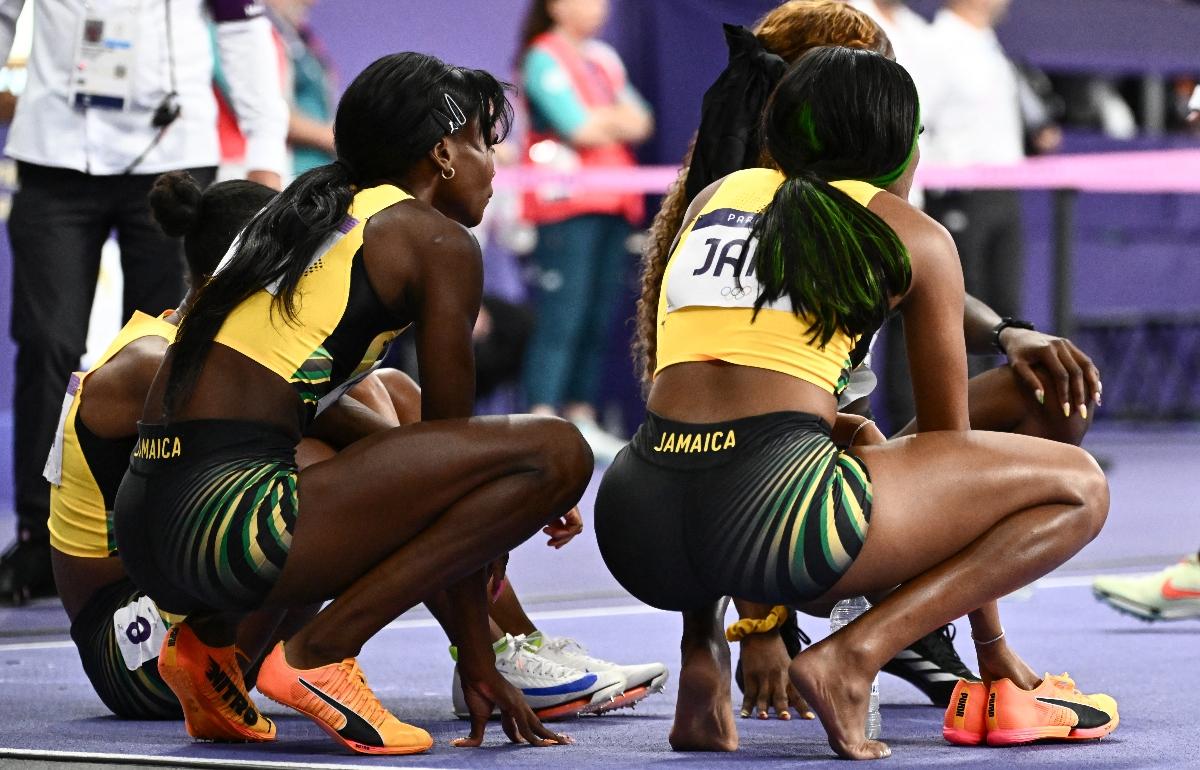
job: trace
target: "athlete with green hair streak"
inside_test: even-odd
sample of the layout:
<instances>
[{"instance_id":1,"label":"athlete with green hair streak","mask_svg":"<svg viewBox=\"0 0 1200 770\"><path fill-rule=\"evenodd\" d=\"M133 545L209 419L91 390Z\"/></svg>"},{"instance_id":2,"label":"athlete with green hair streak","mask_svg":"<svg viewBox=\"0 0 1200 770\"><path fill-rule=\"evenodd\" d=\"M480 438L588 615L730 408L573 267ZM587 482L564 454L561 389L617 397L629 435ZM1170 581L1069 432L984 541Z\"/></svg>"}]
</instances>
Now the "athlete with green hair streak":
<instances>
[{"instance_id":1,"label":"athlete with green hair streak","mask_svg":"<svg viewBox=\"0 0 1200 770\"><path fill-rule=\"evenodd\" d=\"M817 713L837 754L858 760L888 756L889 747L864 735L869 691L875 674L907 644L968 613L984 681L1009 680L1026 699L1042 681L1005 641L995 600L1061 565L1100 532L1108 510L1107 481L1091 457L1076 447L1027 436L971 431L968 417L963 277L950 234L905 201L920 154L913 147L920 124L916 91L905 69L876 53L829 47L809 51L784 75L769 102L763 125L765 148L779 169L740 170L708 186L691 203L663 274L657 316L657 358L646 421L606 473L596 503L596 534L606 564L626 589L650 605L683 613L682 665L671 745L678 750L734 750L739 740L729 705L729 655L722 628L726 595L823 614L841 598L890 593L855 622L798 655L789 670L792 683ZM862 446L862 419L838 415L836 398L856 345L894 310L903 316L917 399L916 435Z\"/></svg>"}]
</instances>

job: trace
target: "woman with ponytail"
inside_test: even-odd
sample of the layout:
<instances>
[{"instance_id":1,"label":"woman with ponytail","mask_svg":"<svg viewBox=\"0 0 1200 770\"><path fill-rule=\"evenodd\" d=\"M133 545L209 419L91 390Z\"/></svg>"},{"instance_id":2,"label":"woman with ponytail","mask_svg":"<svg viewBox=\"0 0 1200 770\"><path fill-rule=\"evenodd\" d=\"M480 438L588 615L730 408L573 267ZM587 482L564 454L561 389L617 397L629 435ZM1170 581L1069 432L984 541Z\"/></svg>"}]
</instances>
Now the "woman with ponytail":
<instances>
[{"instance_id":1,"label":"woman with ponytail","mask_svg":"<svg viewBox=\"0 0 1200 770\"><path fill-rule=\"evenodd\" d=\"M130 580L118 556L111 521L113 504L137 437L137 424L148 392L184 310L230 246L237 233L275 193L263 185L240 180L219 183L203 190L187 172L172 172L158 177L149 195L152 212L165 234L183 239L189 291L178 310L168 310L157 318L136 312L89 371L72 375L65 410L45 472L51 487L50 528L54 574L84 671L101 701L117 716L132 719L179 719L180 705L158 673L157 654L166 624L152 600Z\"/></svg>"},{"instance_id":2,"label":"woman with ponytail","mask_svg":"<svg viewBox=\"0 0 1200 770\"><path fill-rule=\"evenodd\" d=\"M893 59L892 47L884 31L865 13L840 0L786 0L770 11L749 30L726 25L729 65L705 95L699 128L682 168L654 220L642 260L641 296L638 302L634 357L645 388L649 389L656 366L656 320L661 282L674 239L683 224L684 209L709 183L737 170L777 165L760 143L758 131L768 96L790 64L815 46L834 45L873 51ZM968 410L972 428L1017 433L1079 445L1091 424L1088 415L1092 403L1099 404L1099 374L1091 359L1068 340L1035 331L1030 324L1004 318L974 297L966 295L963 325L968 354L981 355L1005 354L1007 364L968 380ZM742 640L736 681L745 690L741 716L766 717L771 706L784 719L791 704L802 716L810 714L782 675L788 659L799 650L802 634L789 622L777 633L748 635ZM957 677L972 675L953 647L954 627L948 624L913 643L883 669L917 686L935 706L948 706ZM856 366L838 404L842 410L870 417L868 397L876 382L867 356L873 337L862 338L851 359ZM771 608L735 597L737 608L744 618L762 619ZM872 423L864 428L862 435L884 439ZM912 422L896 433L903 436L916 431Z\"/></svg>"},{"instance_id":3,"label":"woman with ponytail","mask_svg":"<svg viewBox=\"0 0 1200 770\"><path fill-rule=\"evenodd\" d=\"M261 693L310 717L336 741L357 753L404 754L428 750L433 738L393 716L371 691L355 659L367 639L415 603L427 602L458 649L459 673L473 724L460 745L479 745L493 708L499 708L508 737L542 746L566 741L543 727L516 691L495 670L486 610L486 566L575 505L591 473L591 456L575 428L554 418L471 418L474 379L471 333L481 298L481 256L468 227L478 224L491 194L492 148L507 132L511 113L503 85L486 72L455 67L423 54L403 53L380 58L354 79L339 104L335 121L337 161L302 174L244 229L219 269L194 300L146 400L138 439L115 508L117 540L128 573L162 609L189 617L169 630L158 669L182 704L190 735L211 740L267 741L275 737L275 725L255 708L238 667L234 631L246 614L263 607L291 608L335 600L264 659L256 684ZM422 380L421 423L394 429L343 393L376 364L388 342L409 326L416 338ZM294 449L302 435L325 441L338 455L298 469Z\"/></svg>"},{"instance_id":4,"label":"woman with ponytail","mask_svg":"<svg viewBox=\"0 0 1200 770\"><path fill-rule=\"evenodd\" d=\"M658 358L645 422L605 475L596 502L596 533L606 563L624 587L650 605L684 613L683 660L671 745L679 750L734 750L738 738L729 707L729 658L722 625L725 595L824 614L839 599L894 591L850 626L797 655L789 670L792 683L816 712L839 756L861 759L888 756L888 746L864 735L870 685L878 670L907 644L969 612L983 680L1009 687L995 708L1032 713L1039 678L1006 644L994 601L1062 564L1098 533L1109 507L1106 480L1092 458L1077 448L1032 437L968 431L962 273L950 235L904 200L918 160L919 111L915 87L902 67L874 52L832 47L810 50L784 75L768 103L762 129L763 146L780 168L737 171L704 188L689 207L664 272L656 321ZM837 397L846 384L852 351L893 310L903 315L917 397L919 432L902 440L864 445L863 421L838 420ZM1045 685L1104 719L1087 727L1092 738L1116 727L1115 705L1047 680ZM973 724L982 724L986 688L963 701ZM998 731L987 739L1001 746L1033 733Z\"/></svg>"}]
</instances>

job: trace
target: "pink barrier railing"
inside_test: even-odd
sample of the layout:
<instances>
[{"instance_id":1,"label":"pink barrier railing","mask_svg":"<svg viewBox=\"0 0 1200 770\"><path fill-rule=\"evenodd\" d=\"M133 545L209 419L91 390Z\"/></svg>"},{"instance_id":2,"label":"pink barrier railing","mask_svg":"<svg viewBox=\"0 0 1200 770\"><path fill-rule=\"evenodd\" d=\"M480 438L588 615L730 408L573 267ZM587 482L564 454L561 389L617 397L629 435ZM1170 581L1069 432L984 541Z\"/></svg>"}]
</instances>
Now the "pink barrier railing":
<instances>
[{"instance_id":1,"label":"pink barrier railing","mask_svg":"<svg viewBox=\"0 0 1200 770\"><path fill-rule=\"evenodd\" d=\"M1091 192L1158 193L1200 193L1200 149L1173 150L1062 155L1032 158L1018 164L1003 166L975 166L954 168L923 163L918 170L918 178L925 187L935 189L1061 189ZM585 169L573 172L561 172L533 166L499 169L496 181L497 187L522 189L544 185L573 189L610 190L661 195L677 177L678 169L672 166L647 166L621 170Z\"/></svg>"},{"instance_id":2,"label":"pink barrier railing","mask_svg":"<svg viewBox=\"0 0 1200 770\"><path fill-rule=\"evenodd\" d=\"M927 189L1037 189L1053 191L1053 248L1054 272L1052 303L1056 330L1063 335L1069 335L1073 324L1071 289L1072 285L1075 196L1078 192L1131 193L1200 193L1200 149L1171 150L1062 155L1032 158L1018 164L1004 166L942 167L923 163L918 170L918 179ZM583 189L662 194L679 176L676 166L654 166L615 170L594 169L564 172L532 166L500 169L496 181L497 187L515 189L551 186L562 192Z\"/></svg>"}]
</instances>

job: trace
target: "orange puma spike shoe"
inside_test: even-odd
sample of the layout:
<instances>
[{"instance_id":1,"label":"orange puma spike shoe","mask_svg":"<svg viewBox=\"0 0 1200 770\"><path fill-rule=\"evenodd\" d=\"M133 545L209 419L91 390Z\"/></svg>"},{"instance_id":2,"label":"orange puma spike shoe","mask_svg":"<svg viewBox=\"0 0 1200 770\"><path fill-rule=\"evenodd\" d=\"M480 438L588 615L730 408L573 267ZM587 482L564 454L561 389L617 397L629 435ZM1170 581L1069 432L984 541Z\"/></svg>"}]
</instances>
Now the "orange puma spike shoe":
<instances>
[{"instance_id":1,"label":"orange puma spike shoe","mask_svg":"<svg viewBox=\"0 0 1200 770\"><path fill-rule=\"evenodd\" d=\"M1040 685L1032 690L1023 690L1006 678L992 683L987 702L987 743L992 746L1011 746L1046 739L1079 740L1101 738L1117 728L1119 717L1115 700L1105 694L1085 695L1077 690L1073 681L1066 674L1054 676L1047 674Z\"/></svg>"},{"instance_id":2,"label":"orange puma spike shoe","mask_svg":"<svg viewBox=\"0 0 1200 770\"><path fill-rule=\"evenodd\" d=\"M367 684L365 676L353 658L314 669L298 670L289 665L284 658L284 646L282 641L272 650L261 666L257 682L258 689L268 697L309 717L334 739L354 752L366 754L411 754L427 751L434 741L426 730L401 722L388 712Z\"/></svg>"},{"instance_id":3,"label":"orange puma spike shoe","mask_svg":"<svg viewBox=\"0 0 1200 770\"><path fill-rule=\"evenodd\" d=\"M972 681L960 678L952 692L945 716L943 727L943 736L950 744L974 746L984 742L987 731L986 704L988 697L988 687L981 681Z\"/></svg>"},{"instance_id":4,"label":"orange puma spike shoe","mask_svg":"<svg viewBox=\"0 0 1200 770\"><path fill-rule=\"evenodd\" d=\"M179 701L183 709L188 735L200 740L231 742L265 742L275 739L276 729L274 722L257 710L246 689L234 646L215 648L204 645L186 623L179 623L169 629L158 658L158 671Z\"/></svg>"}]
</instances>

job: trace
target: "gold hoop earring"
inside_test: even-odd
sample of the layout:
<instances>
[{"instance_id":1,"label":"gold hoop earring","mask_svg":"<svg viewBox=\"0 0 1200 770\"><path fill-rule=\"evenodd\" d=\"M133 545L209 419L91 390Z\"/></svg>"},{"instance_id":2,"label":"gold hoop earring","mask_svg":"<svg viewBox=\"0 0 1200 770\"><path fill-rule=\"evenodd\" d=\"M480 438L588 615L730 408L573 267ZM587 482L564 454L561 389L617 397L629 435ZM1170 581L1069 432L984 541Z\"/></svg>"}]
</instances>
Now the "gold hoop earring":
<instances>
[{"instance_id":1,"label":"gold hoop earring","mask_svg":"<svg viewBox=\"0 0 1200 770\"><path fill-rule=\"evenodd\" d=\"M448 180L453 179L457 171L452 167L449 168L449 175L446 169L441 169L441 175L443 179Z\"/></svg>"}]
</instances>

